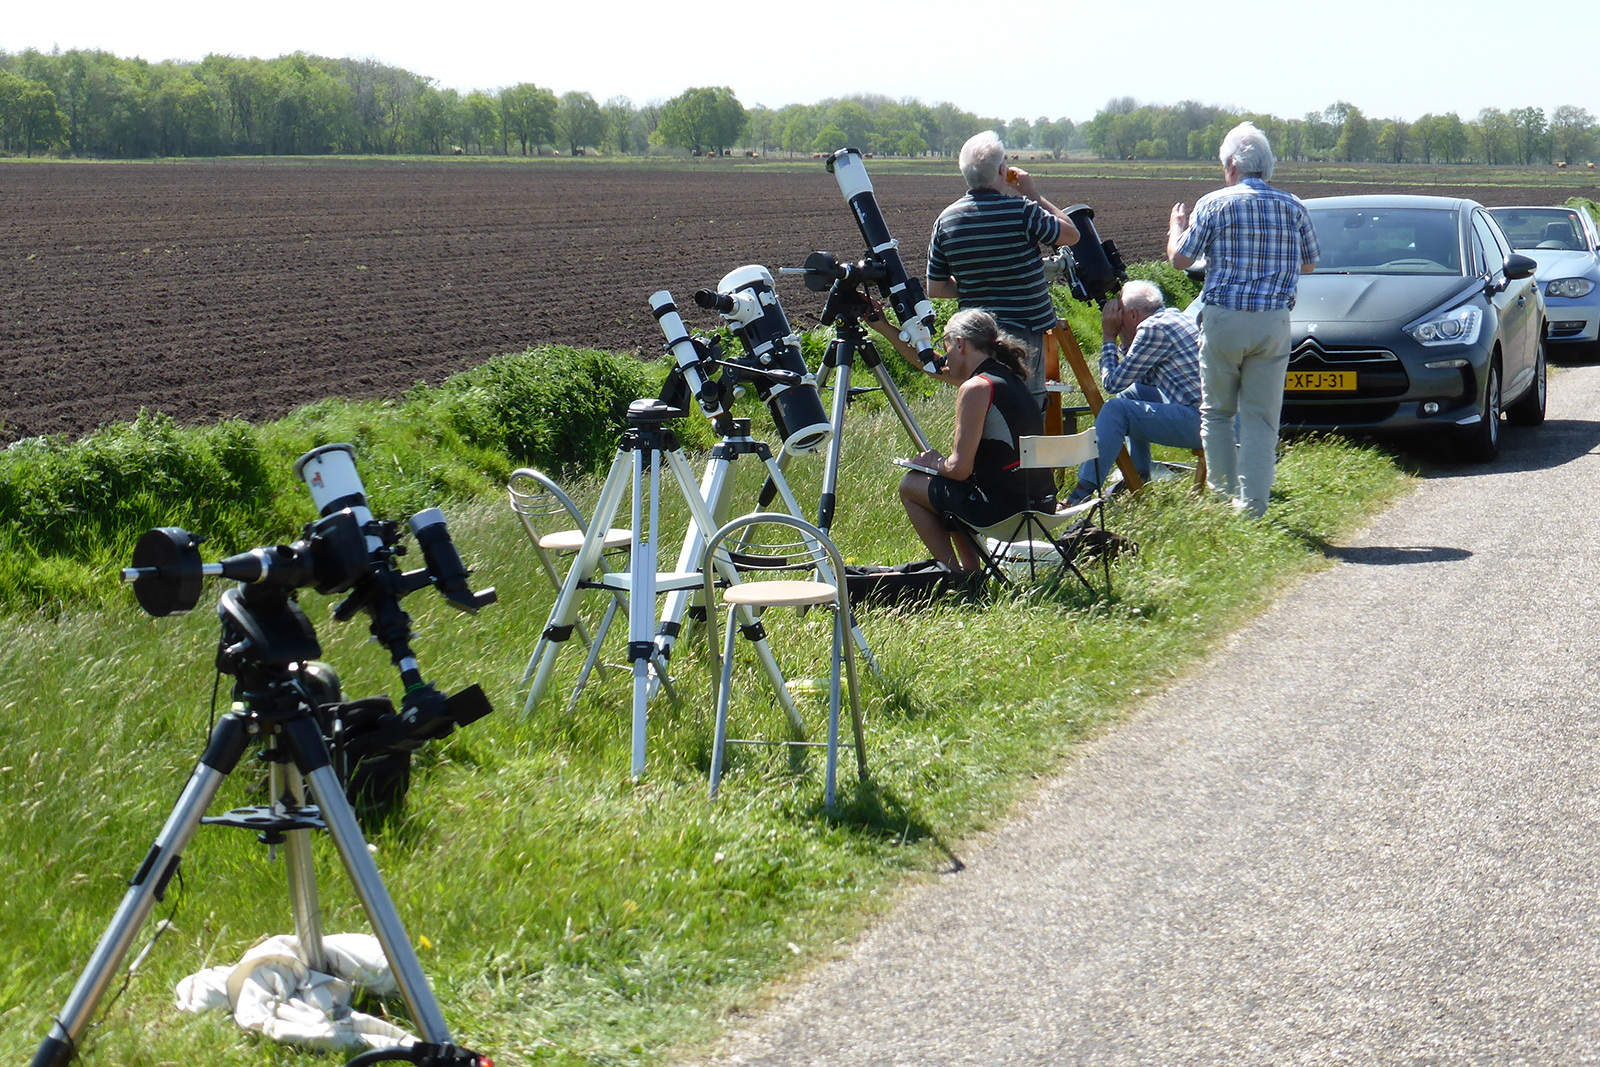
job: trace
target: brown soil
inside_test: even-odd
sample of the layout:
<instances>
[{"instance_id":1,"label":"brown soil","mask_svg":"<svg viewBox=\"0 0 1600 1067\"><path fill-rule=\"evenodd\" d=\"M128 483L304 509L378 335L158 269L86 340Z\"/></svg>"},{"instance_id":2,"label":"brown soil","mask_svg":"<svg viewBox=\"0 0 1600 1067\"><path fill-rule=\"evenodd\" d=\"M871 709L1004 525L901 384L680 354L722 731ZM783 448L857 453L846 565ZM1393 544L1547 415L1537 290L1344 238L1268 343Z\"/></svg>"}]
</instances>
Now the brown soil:
<instances>
[{"instance_id":1,"label":"brown soil","mask_svg":"<svg viewBox=\"0 0 1600 1067\"><path fill-rule=\"evenodd\" d=\"M310 164L234 160L210 163L131 165L6 163L0 224L0 346L8 365L0 400L0 442L37 434L75 434L150 407L187 422L272 418L313 399L394 396L419 379L434 382L495 355L552 343L654 353L662 343L646 300L658 288L672 290L691 330L716 324L690 297L741 264L798 265L815 248L854 258L862 251L860 236L832 178L824 172L678 166L653 169L453 163L341 162ZM1129 263L1160 257L1170 204L1193 201L1216 183L1172 180L1040 179L1041 191L1061 206L1090 202L1102 237L1115 239ZM880 205L912 271L921 271L931 220L964 189L956 174L949 177L875 176ZM796 327L811 326L822 302L795 279L779 279L779 290ZM1351 186L1289 185L1300 196L1358 191ZM1450 187L1436 192L1492 197L1494 191Z\"/></svg>"}]
</instances>

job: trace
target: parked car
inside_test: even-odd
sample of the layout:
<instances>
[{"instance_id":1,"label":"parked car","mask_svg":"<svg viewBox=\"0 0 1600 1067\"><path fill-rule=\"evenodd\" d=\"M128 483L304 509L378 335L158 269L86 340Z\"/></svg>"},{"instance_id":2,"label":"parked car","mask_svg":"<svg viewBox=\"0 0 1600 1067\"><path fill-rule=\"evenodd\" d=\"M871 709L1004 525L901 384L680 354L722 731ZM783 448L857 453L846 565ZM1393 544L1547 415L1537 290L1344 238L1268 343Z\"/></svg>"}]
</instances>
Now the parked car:
<instances>
[{"instance_id":1,"label":"parked car","mask_svg":"<svg viewBox=\"0 0 1600 1067\"><path fill-rule=\"evenodd\" d=\"M1425 196L1374 195L1316 198L1305 201L1322 253L1315 272L1301 278L1292 321L1292 356L1288 369L1282 419L1284 427L1449 433L1464 459L1489 460L1499 452L1501 414L1525 426L1543 422L1546 400L1545 311L1534 277L1536 261L1514 252L1490 213L1471 200Z\"/></svg>"},{"instance_id":2,"label":"parked car","mask_svg":"<svg viewBox=\"0 0 1600 1067\"><path fill-rule=\"evenodd\" d=\"M1535 278L1545 298L1549 323L1548 343L1553 354L1564 348L1576 355L1593 355L1600 349L1600 236L1588 211L1566 207L1549 206L1545 207L1502 207L1489 209L1514 250L1524 253L1538 263Z\"/></svg>"}]
</instances>

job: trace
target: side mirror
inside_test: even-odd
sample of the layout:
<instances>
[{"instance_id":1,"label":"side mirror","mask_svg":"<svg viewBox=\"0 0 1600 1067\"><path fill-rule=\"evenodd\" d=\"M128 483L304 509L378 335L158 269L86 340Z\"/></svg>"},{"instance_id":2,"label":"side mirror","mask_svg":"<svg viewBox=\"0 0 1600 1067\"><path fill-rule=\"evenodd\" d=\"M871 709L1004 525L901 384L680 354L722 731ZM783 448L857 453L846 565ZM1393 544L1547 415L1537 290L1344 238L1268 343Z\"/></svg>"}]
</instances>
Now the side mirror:
<instances>
[{"instance_id":1,"label":"side mirror","mask_svg":"<svg viewBox=\"0 0 1600 1067\"><path fill-rule=\"evenodd\" d=\"M1532 276L1535 272L1537 265L1536 261L1529 257L1513 252L1508 258L1505 265L1505 274L1508 279L1518 280Z\"/></svg>"}]
</instances>

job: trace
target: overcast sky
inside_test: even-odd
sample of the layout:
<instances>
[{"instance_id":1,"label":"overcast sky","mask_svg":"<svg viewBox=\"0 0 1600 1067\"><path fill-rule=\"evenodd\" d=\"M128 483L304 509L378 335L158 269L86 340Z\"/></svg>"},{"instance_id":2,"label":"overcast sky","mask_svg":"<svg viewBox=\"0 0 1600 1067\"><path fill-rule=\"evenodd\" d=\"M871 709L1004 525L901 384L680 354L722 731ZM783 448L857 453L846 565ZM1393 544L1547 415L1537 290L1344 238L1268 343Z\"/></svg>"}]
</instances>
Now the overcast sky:
<instances>
[{"instance_id":1,"label":"overcast sky","mask_svg":"<svg viewBox=\"0 0 1600 1067\"><path fill-rule=\"evenodd\" d=\"M1584 25L1524 9L1550 44L1508 27L1515 7L1483 0L1458 0L1448 5L1366 0L1290 4L1058 3L883 2L845 6L828 0L716 0L695 4L625 0L564 3L481 0L461 6L409 0L357 5L341 0L282 0L270 5L169 0L155 9L121 0L68 0L61 4L11 4L0 24L0 49L92 48L152 60L198 60L210 52L268 58L292 52L377 59L463 91L531 82L562 92L587 91L600 101L619 94L639 104L701 85L730 85L745 106L808 103L858 92L944 101L984 116L1088 119L1114 96L1165 104L1187 99L1294 118L1345 99L1375 119L1455 110L1466 120L1482 109L1575 104L1600 115L1600 80Z\"/></svg>"}]
</instances>

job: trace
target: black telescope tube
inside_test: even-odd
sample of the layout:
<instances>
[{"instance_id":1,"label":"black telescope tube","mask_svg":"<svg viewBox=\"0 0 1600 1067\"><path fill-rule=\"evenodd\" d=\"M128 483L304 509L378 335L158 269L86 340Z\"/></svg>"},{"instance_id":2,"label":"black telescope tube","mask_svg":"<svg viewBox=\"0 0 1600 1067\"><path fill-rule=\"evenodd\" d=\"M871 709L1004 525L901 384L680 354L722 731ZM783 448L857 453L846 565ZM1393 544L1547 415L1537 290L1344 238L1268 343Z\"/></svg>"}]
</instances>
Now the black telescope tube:
<instances>
[{"instance_id":1,"label":"black telescope tube","mask_svg":"<svg viewBox=\"0 0 1600 1067\"><path fill-rule=\"evenodd\" d=\"M898 243L890 234L857 148L845 148L836 152L827 160L826 169L834 175L873 257L884 267L885 277L879 284L880 290L894 308L904 339L916 348L925 371L935 375L944 369L945 360L933 346L931 330L935 320L935 312L919 280L909 275L898 252Z\"/></svg>"}]
</instances>

